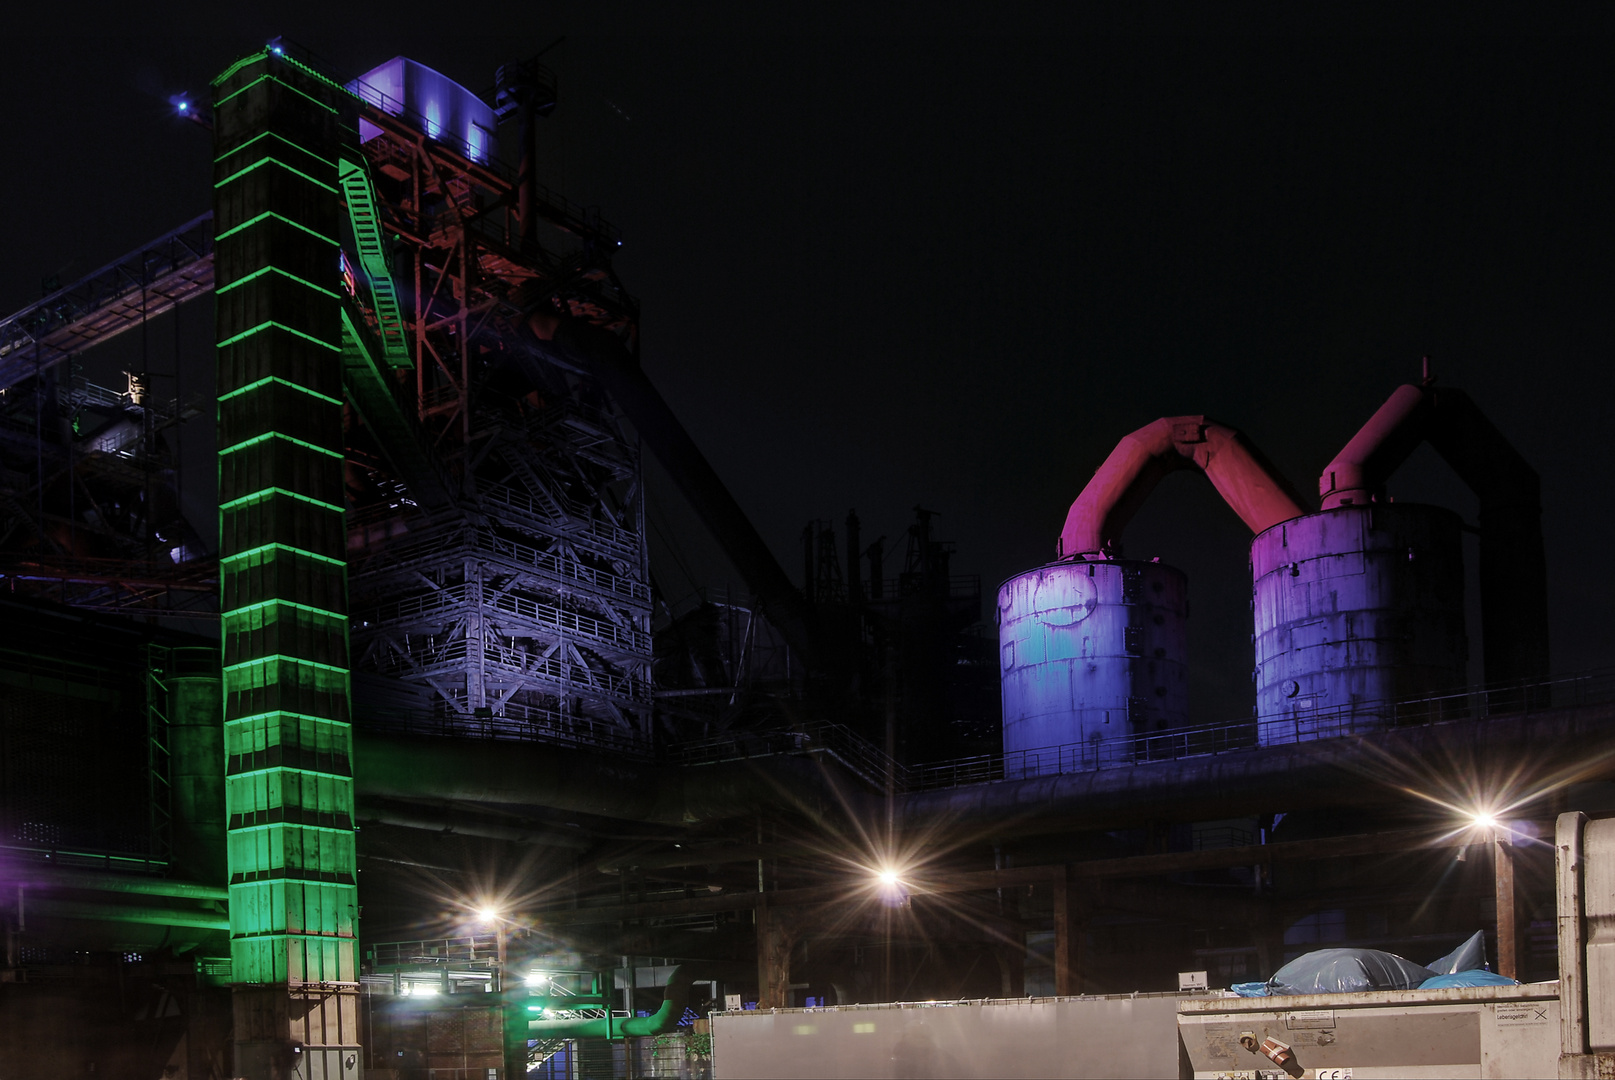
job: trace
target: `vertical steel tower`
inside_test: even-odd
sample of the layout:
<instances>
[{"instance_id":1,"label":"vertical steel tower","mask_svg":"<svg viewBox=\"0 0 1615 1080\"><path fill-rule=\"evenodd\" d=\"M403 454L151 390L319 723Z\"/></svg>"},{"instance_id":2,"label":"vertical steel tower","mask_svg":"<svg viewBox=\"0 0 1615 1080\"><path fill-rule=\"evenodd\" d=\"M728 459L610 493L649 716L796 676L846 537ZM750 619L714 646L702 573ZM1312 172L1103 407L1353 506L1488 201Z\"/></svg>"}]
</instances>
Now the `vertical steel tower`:
<instances>
[{"instance_id":1,"label":"vertical steel tower","mask_svg":"<svg viewBox=\"0 0 1615 1080\"><path fill-rule=\"evenodd\" d=\"M341 203L338 190L347 97L339 87L271 48L236 63L215 80L215 193L222 617L228 856L237 1074L271 1078L295 1069L304 1077L350 1076L358 1058L355 874L343 505L343 309L337 279Z\"/></svg>"},{"instance_id":2,"label":"vertical steel tower","mask_svg":"<svg viewBox=\"0 0 1615 1080\"><path fill-rule=\"evenodd\" d=\"M528 329L533 317L575 320L631 347L638 313L610 266L618 235L596 212L572 205L534 181L532 124L554 104L554 76L533 62L502 68L494 105L418 63L399 57L348 84L360 111L361 152L343 162L341 183L349 220L351 344L346 376L349 399L349 549L358 722L644 750L650 737L650 603L638 440L625 429L592 367L549 348ZM519 175L491 155L495 128L519 115L523 136Z\"/></svg>"}]
</instances>

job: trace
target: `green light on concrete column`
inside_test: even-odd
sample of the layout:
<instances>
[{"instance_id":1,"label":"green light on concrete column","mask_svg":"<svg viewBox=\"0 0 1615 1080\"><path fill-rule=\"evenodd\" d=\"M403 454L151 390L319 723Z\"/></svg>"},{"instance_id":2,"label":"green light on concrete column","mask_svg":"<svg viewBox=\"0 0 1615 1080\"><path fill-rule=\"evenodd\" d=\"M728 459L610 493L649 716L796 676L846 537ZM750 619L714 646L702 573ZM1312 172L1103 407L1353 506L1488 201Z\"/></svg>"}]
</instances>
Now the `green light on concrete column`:
<instances>
[{"instance_id":1,"label":"green light on concrete column","mask_svg":"<svg viewBox=\"0 0 1615 1080\"><path fill-rule=\"evenodd\" d=\"M220 511L226 511L247 503L264 499L277 494L339 513L344 513L344 508L309 496L276 486L271 486L236 498L221 504Z\"/></svg>"},{"instance_id":2,"label":"green light on concrete column","mask_svg":"<svg viewBox=\"0 0 1615 1080\"><path fill-rule=\"evenodd\" d=\"M286 163L272 157L264 157L250 165L244 167L227 177L215 183L215 188L220 188L266 165L275 165L325 190L336 193L335 187L317 179Z\"/></svg>"},{"instance_id":3,"label":"green light on concrete column","mask_svg":"<svg viewBox=\"0 0 1615 1080\"><path fill-rule=\"evenodd\" d=\"M242 151L265 138L274 138L285 144L334 169L337 165L334 161L313 152L294 142L277 132L267 131L255 136L214 159L215 164Z\"/></svg>"},{"instance_id":4,"label":"green light on concrete column","mask_svg":"<svg viewBox=\"0 0 1615 1080\"><path fill-rule=\"evenodd\" d=\"M289 1018L279 996L306 983L357 985L354 833L338 823L352 819L351 740L345 617L337 612L345 560L299 546L333 526L343 507L289 489L340 491L343 445L336 408L342 400L312 388L341 386L343 346L294 328L335 326L342 306L333 265L338 241L301 222L332 220L341 207L341 191L318 177L341 156L345 128L330 122L338 99L327 81L271 49L233 64L219 79L246 84L230 92L218 90L216 131L231 131L242 143L214 156L232 166L215 191L216 221L238 223L219 232L221 262L239 276L219 283L220 293L275 272L303 287L253 290L250 304L219 304L220 365L227 378L239 359L222 350L276 327L288 333L259 340L277 347L259 350L253 382L220 395L233 412L254 414L253 437L223 448L220 459L276 437L300 448L285 460L309 479L232 468L221 470L220 512L230 516L220 563L223 592L252 601L224 615L229 664L224 670L224 730L229 763L264 767L230 774L225 797L231 824L229 848L232 982L282 1040L293 1036L311 1047L352 1039L358 1028L356 997L348 989L323 993L316 1003L302 998ZM331 281L311 282L268 264L268 235L242 232L277 220L292 228L271 230L275 247L300 266L332 265ZM312 182L303 184L233 182L269 165ZM315 573L259 573L280 559L317 561ZM270 125L306 134L312 150L280 135L268 142ZM276 513L230 513L268 501ZM324 348L281 348L296 337ZM275 382L307 396L292 397L272 389ZM275 117L259 107L274 99ZM275 710L282 703L305 712Z\"/></svg>"},{"instance_id":5,"label":"green light on concrete column","mask_svg":"<svg viewBox=\"0 0 1615 1080\"><path fill-rule=\"evenodd\" d=\"M342 402L338 399L319 392L295 382L276 376L268 376L218 396L217 401L224 401L271 384L280 384L308 395L326 403L340 406Z\"/></svg>"},{"instance_id":6,"label":"green light on concrete column","mask_svg":"<svg viewBox=\"0 0 1615 1080\"><path fill-rule=\"evenodd\" d=\"M226 618L272 607L282 607L339 620L347 620L347 615L292 601L276 598L223 612L220 616Z\"/></svg>"},{"instance_id":7,"label":"green light on concrete column","mask_svg":"<svg viewBox=\"0 0 1615 1080\"><path fill-rule=\"evenodd\" d=\"M321 554L299 547L278 542L272 542L220 557L221 565L248 558L268 552L283 552L341 567L346 568L345 560Z\"/></svg>"},{"instance_id":8,"label":"green light on concrete column","mask_svg":"<svg viewBox=\"0 0 1615 1080\"><path fill-rule=\"evenodd\" d=\"M259 832L275 829L294 828L301 831L315 831L341 835L347 837L352 837L353 833L351 826L333 826L314 824L303 822L294 823L274 822L266 822L248 825L238 825L231 828L232 834ZM252 775L248 773L239 773L235 776Z\"/></svg>"},{"instance_id":9,"label":"green light on concrete column","mask_svg":"<svg viewBox=\"0 0 1615 1080\"><path fill-rule=\"evenodd\" d=\"M338 458L345 457L342 452L319 446L301 439L278 432L269 432L217 451L220 457L272 439L278 439L318 453Z\"/></svg>"},{"instance_id":10,"label":"green light on concrete column","mask_svg":"<svg viewBox=\"0 0 1615 1080\"><path fill-rule=\"evenodd\" d=\"M222 294L246 284L251 281L269 274L278 274L328 297L340 299L339 294L275 266L266 266L217 289L215 294Z\"/></svg>"},{"instance_id":11,"label":"green light on concrete column","mask_svg":"<svg viewBox=\"0 0 1615 1080\"><path fill-rule=\"evenodd\" d=\"M343 779L347 779L346 775L318 769L312 766L277 764L259 768L242 770L229 774L232 780L245 777L278 776L285 774L295 774L311 777L323 777L332 776Z\"/></svg>"},{"instance_id":12,"label":"green light on concrete column","mask_svg":"<svg viewBox=\"0 0 1615 1080\"><path fill-rule=\"evenodd\" d=\"M347 727L346 723L326 717L286 710L271 710L265 712L232 718L226 723L232 725L240 725L275 719L285 719L326 724L334 724Z\"/></svg>"},{"instance_id":13,"label":"green light on concrete column","mask_svg":"<svg viewBox=\"0 0 1615 1080\"><path fill-rule=\"evenodd\" d=\"M332 106L315 98L294 86L270 74L264 74L215 103L215 108L222 106L234 98L260 84L267 81L276 83L290 91L299 95L321 108L333 113L338 111Z\"/></svg>"},{"instance_id":14,"label":"green light on concrete column","mask_svg":"<svg viewBox=\"0 0 1615 1080\"><path fill-rule=\"evenodd\" d=\"M282 663L345 675L349 672L348 668L328 664L283 654L268 654L268 655L224 666L222 670L227 675L246 669ZM339 724L343 722L328 718L322 718L323 722Z\"/></svg>"},{"instance_id":15,"label":"green light on concrete column","mask_svg":"<svg viewBox=\"0 0 1615 1080\"><path fill-rule=\"evenodd\" d=\"M231 65L211 81L210 85L218 86L242 69L268 56L270 51L266 48L249 55L237 61Z\"/></svg>"},{"instance_id":16,"label":"green light on concrete column","mask_svg":"<svg viewBox=\"0 0 1615 1080\"><path fill-rule=\"evenodd\" d=\"M279 329L335 352L341 353L341 345L327 342L274 320L267 320L217 343L217 348L223 348L236 343L248 337L272 328Z\"/></svg>"},{"instance_id":17,"label":"green light on concrete column","mask_svg":"<svg viewBox=\"0 0 1615 1080\"><path fill-rule=\"evenodd\" d=\"M302 231L333 246L338 246L338 240L327 237L304 225L281 214L270 211L265 211L217 235L215 241L222 241L250 227L268 220L278 220Z\"/></svg>"}]
</instances>

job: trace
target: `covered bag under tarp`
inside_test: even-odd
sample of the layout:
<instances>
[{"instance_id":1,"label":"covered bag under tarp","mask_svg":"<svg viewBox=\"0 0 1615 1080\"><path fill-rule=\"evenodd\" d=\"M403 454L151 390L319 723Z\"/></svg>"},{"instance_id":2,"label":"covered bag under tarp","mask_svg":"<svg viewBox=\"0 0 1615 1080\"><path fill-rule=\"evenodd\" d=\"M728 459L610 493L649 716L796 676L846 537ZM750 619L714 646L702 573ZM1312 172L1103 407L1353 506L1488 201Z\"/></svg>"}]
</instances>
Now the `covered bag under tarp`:
<instances>
[{"instance_id":1,"label":"covered bag under tarp","mask_svg":"<svg viewBox=\"0 0 1615 1080\"><path fill-rule=\"evenodd\" d=\"M1489 969L1485 949L1485 938L1484 931L1477 931L1463 943L1451 952L1431 963L1426 966L1438 976Z\"/></svg>"},{"instance_id":2,"label":"covered bag under tarp","mask_svg":"<svg viewBox=\"0 0 1615 1080\"><path fill-rule=\"evenodd\" d=\"M1350 948L1331 948L1306 953L1280 968L1266 983L1270 995L1286 995L1364 992L1374 990L1403 990L1416 988L1435 975L1430 969L1394 954L1378 950Z\"/></svg>"},{"instance_id":3,"label":"covered bag under tarp","mask_svg":"<svg viewBox=\"0 0 1615 1080\"><path fill-rule=\"evenodd\" d=\"M1520 984L1517 980L1482 969L1471 969L1448 974L1437 975L1422 983L1419 989L1442 989L1487 986L1515 986Z\"/></svg>"}]
</instances>

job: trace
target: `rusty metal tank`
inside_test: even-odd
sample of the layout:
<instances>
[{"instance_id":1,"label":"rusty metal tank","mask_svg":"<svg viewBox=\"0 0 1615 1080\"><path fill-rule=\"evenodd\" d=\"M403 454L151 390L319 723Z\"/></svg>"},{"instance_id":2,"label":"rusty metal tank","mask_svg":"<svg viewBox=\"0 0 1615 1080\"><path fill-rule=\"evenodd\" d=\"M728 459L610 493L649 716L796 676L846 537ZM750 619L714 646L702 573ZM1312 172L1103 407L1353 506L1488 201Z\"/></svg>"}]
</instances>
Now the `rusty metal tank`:
<instances>
[{"instance_id":1,"label":"rusty metal tank","mask_svg":"<svg viewBox=\"0 0 1615 1080\"><path fill-rule=\"evenodd\" d=\"M1181 727L1187 723L1186 619L1188 612L1186 576L1179 570L1159 563L1124 560L1057 562L1012 578L999 587L998 602L1004 745L1007 775L1026 776L1096 767L1104 760L1131 756L1129 737Z\"/></svg>"},{"instance_id":2,"label":"rusty metal tank","mask_svg":"<svg viewBox=\"0 0 1615 1080\"><path fill-rule=\"evenodd\" d=\"M1394 704L1451 692L1465 683L1467 656L1460 516L1443 508L1402 502L1343 506L1280 523L1255 536L1251 547L1256 699L1259 742L1270 744L1371 730L1398 722L1432 719L1461 708L1458 701L1398 707Z\"/></svg>"}]
</instances>

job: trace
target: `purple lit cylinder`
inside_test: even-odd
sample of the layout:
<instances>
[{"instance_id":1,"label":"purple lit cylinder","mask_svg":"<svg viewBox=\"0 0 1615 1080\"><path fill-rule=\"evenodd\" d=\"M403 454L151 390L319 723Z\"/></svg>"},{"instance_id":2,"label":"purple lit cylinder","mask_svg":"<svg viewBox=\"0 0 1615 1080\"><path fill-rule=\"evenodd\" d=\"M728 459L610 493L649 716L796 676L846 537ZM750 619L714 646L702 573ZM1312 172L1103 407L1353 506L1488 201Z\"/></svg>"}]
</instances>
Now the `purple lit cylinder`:
<instances>
[{"instance_id":1,"label":"purple lit cylinder","mask_svg":"<svg viewBox=\"0 0 1615 1080\"><path fill-rule=\"evenodd\" d=\"M1022 776L1074 771L1133 758L1136 738L1185 726L1188 718L1186 655L1187 581L1182 571L1158 563L1118 560L1054 563L1012 578L999 587L998 602L1005 775Z\"/></svg>"},{"instance_id":2,"label":"purple lit cylinder","mask_svg":"<svg viewBox=\"0 0 1615 1080\"><path fill-rule=\"evenodd\" d=\"M1397 705L1451 693L1465 684L1467 655L1460 517L1447 509L1417 504L1378 503L1345 506L1283 522L1260 533L1252 542L1255 684L1259 742L1272 744L1372 730L1395 723L1438 719L1463 709L1463 698Z\"/></svg>"}]
</instances>

